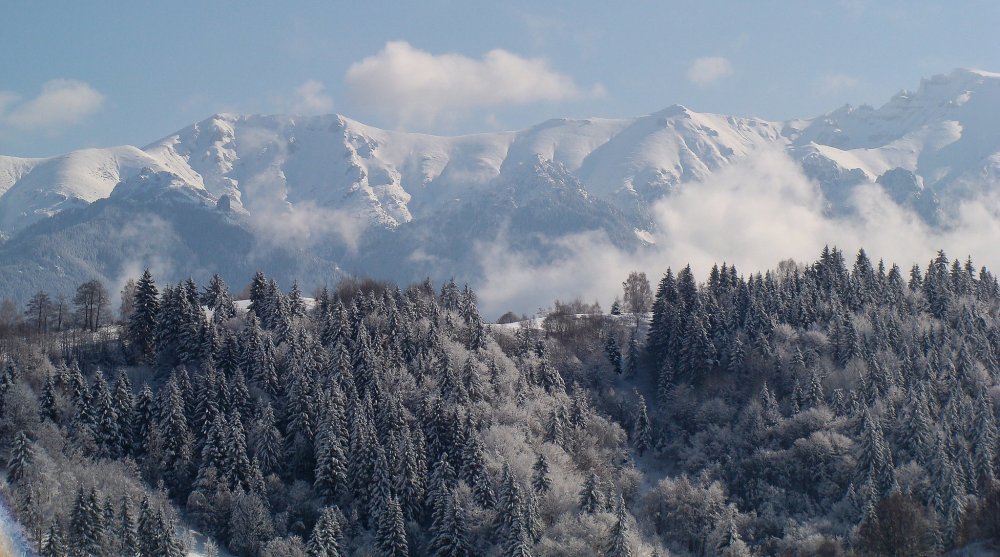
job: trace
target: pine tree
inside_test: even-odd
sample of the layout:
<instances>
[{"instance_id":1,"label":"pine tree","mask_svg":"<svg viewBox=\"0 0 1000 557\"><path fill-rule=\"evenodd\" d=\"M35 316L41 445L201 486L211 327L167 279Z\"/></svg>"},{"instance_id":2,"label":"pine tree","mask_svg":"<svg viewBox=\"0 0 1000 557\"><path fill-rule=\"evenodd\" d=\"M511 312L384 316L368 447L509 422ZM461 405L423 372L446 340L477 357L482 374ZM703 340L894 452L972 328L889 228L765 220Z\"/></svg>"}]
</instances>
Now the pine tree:
<instances>
[{"instance_id":1,"label":"pine tree","mask_svg":"<svg viewBox=\"0 0 1000 557\"><path fill-rule=\"evenodd\" d=\"M119 516L117 535L120 542L121 550L122 555L133 557L139 554L140 548L140 542L138 536L137 524L133 515L131 499L127 496L123 496Z\"/></svg>"},{"instance_id":2,"label":"pine tree","mask_svg":"<svg viewBox=\"0 0 1000 557\"><path fill-rule=\"evenodd\" d=\"M54 521L50 527L47 535L41 546L40 557L69 557L69 552L66 543L62 536L58 521Z\"/></svg>"},{"instance_id":3,"label":"pine tree","mask_svg":"<svg viewBox=\"0 0 1000 557\"><path fill-rule=\"evenodd\" d=\"M619 375L623 373L622 366L622 358L621 353L614 335L613 334L609 334L605 343L605 352L614 372Z\"/></svg>"},{"instance_id":4,"label":"pine tree","mask_svg":"<svg viewBox=\"0 0 1000 557\"><path fill-rule=\"evenodd\" d=\"M524 528L522 512L523 512L523 498L518 484L515 479L508 463L505 462L502 469L500 486L496 508L497 512L497 522L495 526L496 537L501 540L509 540L512 534L516 534L515 528ZM515 523L521 521L520 526Z\"/></svg>"},{"instance_id":5,"label":"pine tree","mask_svg":"<svg viewBox=\"0 0 1000 557\"><path fill-rule=\"evenodd\" d=\"M824 405L826 401L823 387L818 373L814 370L811 375L807 398L809 405L813 407Z\"/></svg>"},{"instance_id":6,"label":"pine tree","mask_svg":"<svg viewBox=\"0 0 1000 557\"><path fill-rule=\"evenodd\" d=\"M55 383L52 375L47 375L43 386L41 396L39 400L40 412L40 420L44 421L47 419L57 424L60 418L57 406Z\"/></svg>"},{"instance_id":7,"label":"pine tree","mask_svg":"<svg viewBox=\"0 0 1000 557\"><path fill-rule=\"evenodd\" d=\"M343 448L341 439L329 418L323 421L316 446L316 465L314 486L318 492L329 500L334 500L341 492L346 492L347 482L347 457Z\"/></svg>"},{"instance_id":8,"label":"pine tree","mask_svg":"<svg viewBox=\"0 0 1000 557\"><path fill-rule=\"evenodd\" d=\"M376 439L374 446L375 450L375 456L374 465L372 468L372 479L368 486L369 516L378 516L384 511L386 503L393 495L391 474L384 449Z\"/></svg>"},{"instance_id":9,"label":"pine tree","mask_svg":"<svg viewBox=\"0 0 1000 557\"><path fill-rule=\"evenodd\" d=\"M589 514L593 514L601 511L604 507L604 503L602 495L600 491L600 483L596 473L592 472L588 477L581 491L580 496L579 504L582 511Z\"/></svg>"},{"instance_id":10,"label":"pine tree","mask_svg":"<svg viewBox=\"0 0 1000 557\"><path fill-rule=\"evenodd\" d=\"M414 520L421 517L425 495L425 457L422 452L422 446L417 442L416 435L412 434L408 427L404 427L401 431L399 440L400 446L396 475L396 492L399 497L402 510L407 520Z\"/></svg>"},{"instance_id":11,"label":"pine tree","mask_svg":"<svg viewBox=\"0 0 1000 557\"><path fill-rule=\"evenodd\" d=\"M971 443L973 450L973 462L976 484L984 491L990 488L995 481L995 449L998 438L992 404L986 397L984 392L980 391L977 397Z\"/></svg>"},{"instance_id":12,"label":"pine tree","mask_svg":"<svg viewBox=\"0 0 1000 557\"><path fill-rule=\"evenodd\" d=\"M551 488L551 479L549 476L549 467L545 455L540 452L533 466L532 483L532 487L536 493L541 494L547 493Z\"/></svg>"},{"instance_id":13,"label":"pine tree","mask_svg":"<svg viewBox=\"0 0 1000 557\"><path fill-rule=\"evenodd\" d=\"M340 539L342 535L342 528L339 516L340 512L337 506L324 508L312 531L307 544L307 557L342 557L340 546Z\"/></svg>"},{"instance_id":14,"label":"pine tree","mask_svg":"<svg viewBox=\"0 0 1000 557\"><path fill-rule=\"evenodd\" d=\"M863 414L861 452L858 459L859 478L871 473L879 491L887 490L893 484L893 474L892 455L885 441L879 419L871 415L866 408Z\"/></svg>"},{"instance_id":15,"label":"pine tree","mask_svg":"<svg viewBox=\"0 0 1000 557\"><path fill-rule=\"evenodd\" d=\"M539 513L537 496L533 489L526 490L522 512L523 519L526 532L528 539L531 543L537 542L541 536L542 527L543 527Z\"/></svg>"},{"instance_id":16,"label":"pine tree","mask_svg":"<svg viewBox=\"0 0 1000 557\"><path fill-rule=\"evenodd\" d=\"M436 557L467 557L473 554L468 540L468 533L467 520L463 510L453 492L449 490L445 497L442 511L431 529L431 539L429 545L430 554Z\"/></svg>"},{"instance_id":17,"label":"pine tree","mask_svg":"<svg viewBox=\"0 0 1000 557\"><path fill-rule=\"evenodd\" d=\"M151 432L155 425L154 410L154 399L151 388L145 383L136 401L135 407L134 420L132 426L132 445L129 452L133 456L142 456L146 453Z\"/></svg>"},{"instance_id":18,"label":"pine tree","mask_svg":"<svg viewBox=\"0 0 1000 557\"><path fill-rule=\"evenodd\" d=\"M166 557L185 557L186 552L183 544L176 534L176 526L172 517L165 516L161 513L157 513L156 521L158 534L159 545L157 554Z\"/></svg>"},{"instance_id":19,"label":"pine tree","mask_svg":"<svg viewBox=\"0 0 1000 557\"><path fill-rule=\"evenodd\" d=\"M444 453L441 457L434 465L428 482L427 495L427 506L431 511L433 516L436 516L443 512L444 501L450 492L455 486L457 480L455 471L448 459L448 454Z\"/></svg>"},{"instance_id":20,"label":"pine tree","mask_svg":"<svg viewBox=\"0 0 1000 557\"><path fill-rule=\"evenodd\" d=\"M934 438L927 410L927 401L922 388L918 390L908 402L906 409L906 419L902 420L903 432L903 444L911 456L921 463L926 466L933 452Z\"/></svg>"},{"instance_id":21,"label":"pine tree","mask_svg":"<svg viewBox=\"0 0 1000 557\"><path fill-rule=\"evenodd\" d=\"M251 282L250 289L250 303L248 307L248 313L253 313L265 328L269 327L270 309L270 304L268 284L265 275L259 271L255 273Z\"/></svg>"},{"instance_id":22,"label":"pine tree","mask_svg":"<svg viewBox=\"0 0 1000 557\"><path fill-rule=\"evenodd\" d=\"M636 377L640 358L640 354L637 337L637 331L634 331L630 336L627 349L627 353L625 373L627 377Z\"/></svg>"},{"instance_id":23,"label":"pine tree","mask_svg":"<svg viewBox=\"0 0 1000 557\"><path fill-rule=\"evenodd\" d=\"M644 398L640 394L638 397L638 409L634 423L632 439L633 439L633 444L637 452L640 456L651 447L652 442L650 428L650 424Z\"/></svg>"},{"instance_id":24,"label":"pine tree","mask_svg":"<svg viewBox=\"0 0 1000 557\"><path fill-rule=\"evenodd\" d=\"M506 536L503 540L504 552L501 554L507 557L531 557L531 547L532 543L530 537L523 513L523 508L519 507L512 510L510 514L508 531Z\"/></svg>"},{"instance_id":25,"label":"pine tree","mask_svg":"<svg viewBox=\"0 0 1000 557\"><path fill-rule=\"evenodd\" d=\"M122 437L119 430L119 419L116 406L109 386L103 376L101 370L95 372L91 396L91 408L94 415L94 432L99 447L98 452L99 456L114 458L118 456L122 447Z\"/></svg>"},{"instance_id":26,"label":"pine tree","mask_svg":"<svg viewBox=\"0 0 1000 557\"><path fill-rule=\"evenodd\" d=\"M612 529L607 551L605 553L606 557L632 557L632 551L628 539L629 532L625 506L623 498L619 494L616 510L616 521Z\"/></svg>"},{"instance_id":27,"label":"pine tree","mask_svg":"<svg viewBox=\"0 0 1000 557\"><path fill-rule=\"evenodd\" d=\"M376 544L381 557L408 557L409 552L403 515L396 497L390 497L378 519L378 526L376 536Z\"/></svg>"},{"instance_id":28,"label":"pine tree","mask_svg":"<svg viewBox=\"0 0 1000 557\"><path fill-rule=\"evenodd\" d=\"M10 482L15 483L20 481L25 476L25 472L31 468L34 458L34 451L32 443L23 429L17 433L11 446L10 453L7 465L7 477Z\"/></svg>"},{"instance_id":29,"label":"pine tree","mask_svg":"<svg viewBox=\"0 0 1000 557\"><path fill-rule=\"evenodd\" d=\"M551 410L546 427L545 437L544 440L561 446L564 441L564 425L565 421L562 406Z\"/></svg>"},{"instance_id":30,"label":"pine tree","mask_svg":"<svg viewBox=\"0 0 1000 557\"><path fill-rule=\"evenodd\" d=\"M71 514L69 538L75 552L81 555L97 554L101 551L102 536L104 528L102 515L98 506L96 489L92 488L88 494L82 486L78 489L77 496Z\"/></svg>"},{"instance_id":31,"label":"pine tree","mask_svg":"<svg viewBox=\"0 0 1000 557\"><path fill-rule=\"evenodd\" d=\"M477 503L488 509L492 509L496 503L496 497L486 464L482 442L476 434L470 429L466 436L465 445L462 454L462 465L460 469L461 478L471 486Z\"/></svg>"},{"instance_id":32,"label":"pine tree","mask_svg":"<svg viewBox=\"0 0 1000 557\"><path fill-rule=\"evenodd\" d=\"M160 438L163 442L162 449L162 466L169 487L179 493L184 489L192 454L192 445L190 432L188 428L184 399L176 376L172 375L161 392L159 401L160 417L157 425Z\"/></svg>"},{"instance_id":33,"label":"pine tree","mask_svg":"<svg viewBox=\"0 0 1000 557\"><path fill-rule=\"evenodd\" d=\"M219 324L235 316L236 311L234 303L226 285L222 278L219 274L214 274L205 290L200 297L200 303L213 311L213 320Z\"/></svg>"},{"instance_id":34,"label":"pine tree","mask_svg":"<svg viewBox=\"0 0 1000 557\"><path fill-rule=\"evenodd\" d=\"M245 432L238 411L232 411L228 420L228 429L224 447L224 458L222 470L232 486L240 486L248 490L251 473L250 461L247 451Z\"/></svg>"},{"instance_id":35,"label":"pine tree","mask_svg":"<svg viewBox=\"0 0 1000 557\"><path fill-rule=\"evenodd\" d=\"M133 310L128 319L128 338L135 351L142 358L147 359L153 356L156 340L155 336L157 329L157 316L159 312L159 294L152 276L148 268L144 272L136 286L134 305Z\"/></svg>"},{"instance_id":36,"label":"pine tree","mask_svg":"<svg viewBox=\"0 0 1000 557\"><path fill-rule=\"evenodd\" d=\"M548 357L541 357L537 372L539 383L548 393L558 393L565 392L565 383L558 369L549 362Z\"/></svg>"},{"instance_id":37,"label":"pine tree","mask_svg":"<svg viewBox=\"0 0 1000 557\"><path fill-rule=\"evenodd\" d=\"M118 419L117 426L117 447L118 454L127 455L134 443L133 434L133 426L135 419L135 406L136 402L131 383L124 371L120 371L116 377L113 398L114 412Z\"/></svg>"}]
</instances>

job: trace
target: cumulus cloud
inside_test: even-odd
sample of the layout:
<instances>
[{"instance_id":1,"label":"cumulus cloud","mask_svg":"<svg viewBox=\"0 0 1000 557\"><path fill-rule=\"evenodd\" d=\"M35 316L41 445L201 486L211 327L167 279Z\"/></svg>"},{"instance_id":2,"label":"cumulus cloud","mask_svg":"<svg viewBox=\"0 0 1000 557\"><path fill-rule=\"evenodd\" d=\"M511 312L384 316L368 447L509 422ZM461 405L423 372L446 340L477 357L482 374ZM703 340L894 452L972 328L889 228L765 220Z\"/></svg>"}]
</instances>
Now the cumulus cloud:
<instances>
[{"instance_id":1,"label":"cumulus cloud","mask_svg":"<svg viewBox=\"0 0 1000 557\"><path fill-rule=\"evenodd\" d=\"M334 102L332 97L326 93L326 89L324 84L316 80L308 80L296 88L291 102L288 106L290 113L298 115L305 115L328 114L333 110Z\"/></svg>"},{"instance_id":2,"label":"cumulus cloud","mask_svg":"<svg viewBox=\"0 0 1000 557\"><path fill-rule=\"evenodd\" d=\"M353 64L347 69L346 80L352 96L363 108L393 119L400 126L433 124L443 119L448 120L471 110L548 101L558 101L604 95L604 89L598 85L588 91L581 89L572 78L554 70L542 59L522 57L502 49L494 49L477 59L458 54L434 54L418 49L403 41L387 42L381 52Z\"/></svg>"},{"instance_id":3,"label":"cumulus cloud","mask_svg":"<svg viewBox=\"0 0 1000 557\"><path fill-rule=\"evenodd\" d=\"M104 101L104 96L88 84L80 81L63 79L55 79L44 83L38 96L31 99L23 99L13 93L0 91L0 126L22 131L42 130L47 131L56 131L75 124L100 109Z\"/></svg>"},{"instance_id":4,"label":"cumulus cloud","mask_svg":"<svg viewBox=\"0 0 1000 557\"><path fill-rule=\"evenodd\" d=\"M716 56L717 57L704 57L696 59L689 67L687 73L687 78L696 85L702 87L707 86L727 77L733 73L732 63L728 58Z\"/></svg>"},{"instance_id":5,"label":"cumulus cloud","mask_svg":"<svg viewBox=\"0 0 1000 557\"><path fill-rule=\"evenodd\" d=\"M838 246L850 256L863 246L872 258L895 262L905 270L914 262L924 267L940 248L953 257L974 256L976 263L1000 270L1000 257L993 248L1000 240L1000 195L990 194L961 203L945 226L931 227L910 210L895 204L878 184L858 184L849 194L850 213L833 217L824 210L823 197L818 185L804 176L799 165L784 153L776 151L757 154L702 181L684 184L673 194L656 204L653 211L657 226L654 245L633 252L616 248L604 233L598 231L547 240L564 255L554 260L543 260L534 253L512 249L502 238L493 244L479 246L480 264L485 278L476 287L488 315L496 315L508 309L526 311L549 306L556 297L564 300L579 296L588 301L598 299L605 304L621 292L621 284L630 270L643 270L654 283L669 266L676 270L689 262L700 278L716 263L729 262L745 274L772 269L785 258L808 263L816 258L824 245Z\"/></svg>"}]
</instances>

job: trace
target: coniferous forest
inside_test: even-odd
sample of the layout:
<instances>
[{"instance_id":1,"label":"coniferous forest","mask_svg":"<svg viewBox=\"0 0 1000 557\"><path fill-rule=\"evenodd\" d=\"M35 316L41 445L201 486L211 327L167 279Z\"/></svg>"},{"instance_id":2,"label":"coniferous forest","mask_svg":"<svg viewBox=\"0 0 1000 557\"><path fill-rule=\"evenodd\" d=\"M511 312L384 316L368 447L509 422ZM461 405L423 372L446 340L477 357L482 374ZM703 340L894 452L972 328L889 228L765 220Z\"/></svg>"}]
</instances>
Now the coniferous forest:
<instances>
[{"instance_id":1,"label":"coniferous forest","mask_svg":"<svg viewBox=\"0 0 1000 557\"><path fill-rule=\"evenodd\" d=\"M944 255L907 269L829 248L810 264L787 261L767 273L746 276L725 263L699 278L688 267L664 270L653 285L637 272L624 280L624 299L605 314L597 304L555 301L543 319L485 323L470 288L426 282L405 286L353 278L305 297L293 283L287 291L258 272L239 301L218 275L208 284L159 284L149 271L127 284L114 311L100 282L81 285L72 301L40 292L22 309L0 308L0 458L7 467L3 495L29 540L42 556L181 556L196 548L203 555L268 556L568 556L933 555L1000 542L996 412L1000 390L1000 287L991 271Z\"/></svg>"}]
</instances>

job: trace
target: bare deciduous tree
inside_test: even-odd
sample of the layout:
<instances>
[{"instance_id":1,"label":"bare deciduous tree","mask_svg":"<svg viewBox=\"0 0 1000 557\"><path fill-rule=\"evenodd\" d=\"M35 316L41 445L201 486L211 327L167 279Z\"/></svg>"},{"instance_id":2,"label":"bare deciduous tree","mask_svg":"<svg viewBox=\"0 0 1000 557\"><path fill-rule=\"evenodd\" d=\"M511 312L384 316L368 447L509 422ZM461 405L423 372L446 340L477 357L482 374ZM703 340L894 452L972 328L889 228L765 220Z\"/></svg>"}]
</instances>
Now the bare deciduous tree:
<instances>
[{"instance_id":1,"label":"bare deciduous tree","mask_svg":"<svg viewBox=\"0 0 1000 557\"><path fill-rule=\"evenodd\" d=\"M652 305L653 297L649 280L644 272L633 271L622 284L624 291L624 303L626 312L633 313L644 313L649 311Z\"/></svg>"},{"instance_id":2,"label":"bare deciduous tree","mask_svg":"<svg viewBox=\"0 0 1000 557\"><path fill-rule=\"evenodd\" d=\"M130 278L123 287L120 294L121 296L121 301L119 311L119 320L126 323L134 308L135 303L136 285L135 280Z\"/></svg>"},{"instance_id":3,"label":"bare deciduous tree","mask_svg":"<svg viewBox=\"0 0 1000 557\"><path fill-rule=\"evenodd\" d=\"M82 324L83 328L95 331L98 329L102 316L107 307L109 295L103 284L98 280L95 279L84 283L79 286L74 297L73 301L77 308L77 312Z\"/></svg>"},{"instance_id":4,"label":"bare deciduous tree","mask_svg":"<svg viewBox=\"0 0 1000 557\"><path fill-rule=\"evenodd\" d=\"M36 333L41 334L47 332L53 306L50 296L45 291L39 291L31 297L26 307L25 315L33 325Z\"/></svg>"}]
</instances>

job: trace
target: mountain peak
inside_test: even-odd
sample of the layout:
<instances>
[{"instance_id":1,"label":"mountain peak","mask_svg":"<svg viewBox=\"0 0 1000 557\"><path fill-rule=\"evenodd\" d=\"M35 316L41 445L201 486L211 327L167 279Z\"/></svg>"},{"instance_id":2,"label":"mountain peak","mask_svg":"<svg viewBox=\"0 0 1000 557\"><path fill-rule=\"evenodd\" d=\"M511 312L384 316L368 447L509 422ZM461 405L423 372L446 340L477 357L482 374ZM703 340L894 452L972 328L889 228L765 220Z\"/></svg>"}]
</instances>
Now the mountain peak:
<instances>
[{"instance_id":1,"label":"mountain peak","mask_svg":"<svg viewBox=\"0 0 1000 557\"><path fill-rule=\"evenodd\" d=\"M960 78L977 77L991 79L1000 79L1000 73L972 68L955 68L949 75L949 77L956 78Z\"/></svg>"},{"instance_id":2,"label":"mountain peak","mask_svg":"<svg viewBox=\"0 0 1000 557\"><path fill-rule=\"evenodd\" d=\"M653 114L654 116L667 118L674 117L689 117L696 112L683 105L679 104L673 104Z\"/></svg>"}]
</instances>

